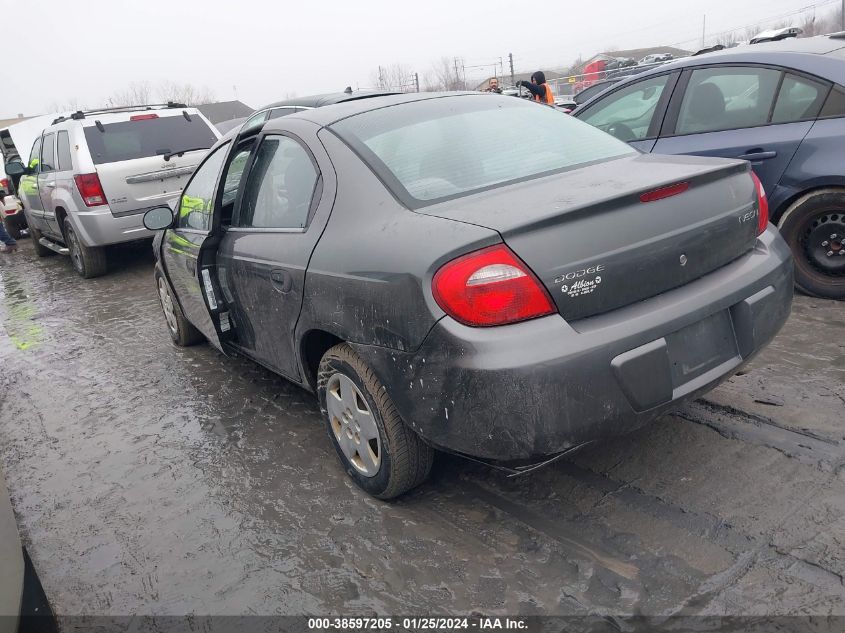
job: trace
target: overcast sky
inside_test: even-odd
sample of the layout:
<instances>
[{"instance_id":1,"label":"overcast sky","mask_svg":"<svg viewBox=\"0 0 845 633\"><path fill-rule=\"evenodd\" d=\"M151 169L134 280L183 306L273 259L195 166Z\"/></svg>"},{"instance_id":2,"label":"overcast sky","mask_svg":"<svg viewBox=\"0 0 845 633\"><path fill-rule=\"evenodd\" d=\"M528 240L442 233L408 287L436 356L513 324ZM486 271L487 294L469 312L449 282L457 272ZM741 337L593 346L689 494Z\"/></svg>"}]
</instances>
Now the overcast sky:
<instances>
[{"instance_id":1,"label":"overcast sky","mask_svg":"<svg viewBox=\"0 0 845 633\"><path fill-rule=\"evenodd\" d=\"M587 57L605 49L671 45L695 49L700 45L703 15L709 35L781 18L815 3L819 12L835 9L839 0L709 0L704 2L653 0L598 0L585 2L537 0L504 1L500 0L346 0L243 1L195 0L61 0L0 0L7 47L0 116L43 114L51 103L66 103L74 99L88 106L101 105L107 96L135 81L148 81L155 85L165 81L187 82L211 89L218 100L239 99L253 107L289 96L341 90L346 86L369 87L376 67L400 62L423 77L438 57L461 57L466 66L495 63L513 52L516 71L564 69L578 54ZM481 80L492 73L489 68L466 69L469 78Z\"/></svg>"}]
</instances>

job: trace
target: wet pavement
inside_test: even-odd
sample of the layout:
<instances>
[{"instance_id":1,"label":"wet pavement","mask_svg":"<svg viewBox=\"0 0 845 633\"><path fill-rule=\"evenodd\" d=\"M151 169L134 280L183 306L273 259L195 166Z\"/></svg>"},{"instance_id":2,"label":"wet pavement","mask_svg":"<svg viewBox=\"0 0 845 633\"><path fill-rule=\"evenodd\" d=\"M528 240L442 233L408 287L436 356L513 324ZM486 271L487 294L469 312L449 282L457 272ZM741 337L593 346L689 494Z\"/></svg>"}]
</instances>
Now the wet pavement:
<instances>
[{"instance_id":1,"label":"wet pavement","mask_svg":"<svg viewBox=\"0 0 845 633\"><path fill-rule=\"evenodd\" d=\"M422 614L483 612L489 614L845 614L845 313L838 303L797 296L792 318L773 344L741 374L699 401L631 435L587 449L564 461L520 479L509 479L486 467L444 455L436 461L431 481L394 503L375 501L354 487L339 467L312 396L243 358L226 358L206 344L182 350L171 345L153 286L151 252L145 247L113 253L111 274L95 280L81 280L61 256L37 259L25 239L18 254L0 256L0 455L22 536L56 614Z\"/></svg>"}]
</instances>

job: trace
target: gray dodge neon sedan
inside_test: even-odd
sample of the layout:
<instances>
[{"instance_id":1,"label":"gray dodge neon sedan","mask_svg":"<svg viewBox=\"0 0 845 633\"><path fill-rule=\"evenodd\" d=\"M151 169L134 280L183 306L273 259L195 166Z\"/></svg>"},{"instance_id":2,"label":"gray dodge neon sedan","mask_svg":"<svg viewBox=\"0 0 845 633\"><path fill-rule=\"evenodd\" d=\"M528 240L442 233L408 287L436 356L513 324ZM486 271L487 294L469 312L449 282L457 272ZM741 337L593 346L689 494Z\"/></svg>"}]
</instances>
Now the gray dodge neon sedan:
<instances>
[{"instance_id":1,"label":"gray dodge neon sedan","mask_svg":"<svg viewBox=\"0 0 845 633\"><path fill-rule=\"evenodd\" d=\"M147 212L145 225L156 231L156 283L171 337L182 346L207 338L217 349L237 351L318 395L329 436L346 471L367 492L381 498L393 498L421 482L429 472L436 448L515 468L545 460L601 438L627 432L720 383L770 341L786 320L791 306L793 273L789 249L768 221L765 194L745 161L693 157L644 155L606 133L551 108L499 95L453 94L379 96L303 111L231 132L214 146L187 184L174 212L165 206Z\"/></svg>"}]
</instances>

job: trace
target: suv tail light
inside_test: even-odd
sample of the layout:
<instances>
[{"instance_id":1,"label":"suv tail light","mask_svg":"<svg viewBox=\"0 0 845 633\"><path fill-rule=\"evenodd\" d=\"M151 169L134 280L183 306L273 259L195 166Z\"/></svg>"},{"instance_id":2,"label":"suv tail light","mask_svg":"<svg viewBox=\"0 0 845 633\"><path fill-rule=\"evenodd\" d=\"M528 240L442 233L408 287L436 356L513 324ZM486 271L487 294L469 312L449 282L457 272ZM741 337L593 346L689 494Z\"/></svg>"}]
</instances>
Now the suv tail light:
<instances>
[{"instance_id":1,"label":"suv tail light","mask_svg":"<svg viewBox=\"0 0 845 633\"><path fill-rule=\"evenodd\" d=\"M754 182L758 201L758 235L764 232L769 222L769 207L765 190L758 176L752 171L751 175Z\"/></svg>"},{"instance_id":2,"label":"suv tail light","mask_svg":"<svg viewBox=\"0 0 845 633\"><path fill-rule=\"evenodd\" d=\"M148 114L134 115L130 116L130 121L135 121L155 119L159 118L157 114L152 113Z\"/></svg>"},{"instance_id":3,"label":"suv tail light","mask_svg":"<svg viewBox=\"0 0 845 633\"><path fill-rule=\"evenodd\" d=\"M96 173L84 174L75 176L74 179L85 204L89 207L106 204L106 198L99 179Z\"/></svg>"},{"instance_id":4,"label":"suv tail light","mask_svg":"<svg viewBox=\"0 0 845 633\"><path fill-rule=\"evenodd\" d=\"M466 325L485 327L509 324L555 313L554 303L543 285L523 262L503 243L467 254L443 265L434 276L432 284L433 295L438 304L449 316Z\"/></svg>"}]
</instances>

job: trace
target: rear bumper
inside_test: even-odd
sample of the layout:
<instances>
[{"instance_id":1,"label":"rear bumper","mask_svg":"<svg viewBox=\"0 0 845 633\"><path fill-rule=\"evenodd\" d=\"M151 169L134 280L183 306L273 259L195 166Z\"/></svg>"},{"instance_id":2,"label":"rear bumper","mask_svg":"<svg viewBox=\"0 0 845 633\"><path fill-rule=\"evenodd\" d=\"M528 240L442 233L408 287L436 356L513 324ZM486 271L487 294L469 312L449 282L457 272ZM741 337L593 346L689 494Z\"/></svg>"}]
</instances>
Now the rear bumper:
<instances>
[{"instance_id":1,"label":"rear bumper","mask_svg":"<svg viewBox=\"0 0 845 633\"><path fill-rule=\"evenodd\" d=\"M108 206L104 206L93 209L71 213L74 225L83 244L90 247L95 247L116 244L149 238L150 239L154 236L154 232L147 230L143 225L143 213L115 217Z\"/></svg>"},{"instance_id":2,"label":"rear bumper","mask_svg":"<svg viewBox=\"0 0 845 633\"><path fill-rule=\"evenodd\" d=\"M359 344L355 349L372 366L387 389L403 419L433 446L491 460L527 459L550 455L580 443L629 432L708 390L730 376L774 337L789 316L794 288L790 250L772 226L758 240L754 250L728 265L683 287L609 313L568 323L556 315L514 325L487 329L466 327L447 317L438 321L419 350L411 354Z\"/></svg>"}]
</instances>

